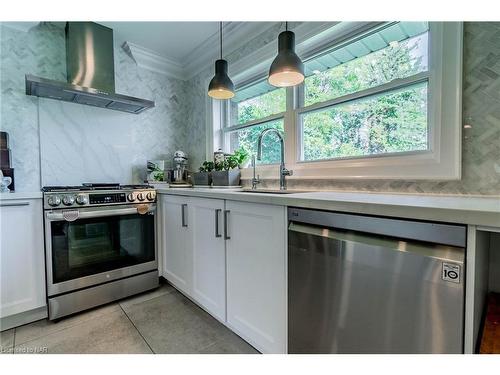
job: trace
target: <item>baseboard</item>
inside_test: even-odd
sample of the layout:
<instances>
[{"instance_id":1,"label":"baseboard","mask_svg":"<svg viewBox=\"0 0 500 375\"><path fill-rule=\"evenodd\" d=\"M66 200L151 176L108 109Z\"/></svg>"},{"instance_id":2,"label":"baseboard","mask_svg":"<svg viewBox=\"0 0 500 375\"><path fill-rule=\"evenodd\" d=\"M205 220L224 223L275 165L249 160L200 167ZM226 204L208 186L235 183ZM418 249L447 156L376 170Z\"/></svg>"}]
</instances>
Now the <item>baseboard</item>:
<instances>
[{"instance_id":1,"label":"baseboard","mask_svg":"<svg viewBox=\"0 0 500 375\"><path fill-rule=\"evenodd\" d=\"M6 330L26 324L39 320L44 319L48 317L48 313L47 306L43 306L38 308L24 312L0 318L0 331Z\"/></svg>"}]
</instances>

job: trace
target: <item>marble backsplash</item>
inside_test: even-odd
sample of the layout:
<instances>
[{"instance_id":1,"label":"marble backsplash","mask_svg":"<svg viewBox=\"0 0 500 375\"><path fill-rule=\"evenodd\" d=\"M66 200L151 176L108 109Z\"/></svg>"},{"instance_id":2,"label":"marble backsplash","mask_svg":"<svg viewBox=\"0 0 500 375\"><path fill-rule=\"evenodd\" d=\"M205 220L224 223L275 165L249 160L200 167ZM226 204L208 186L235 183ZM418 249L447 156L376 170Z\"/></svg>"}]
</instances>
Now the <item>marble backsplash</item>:
<instances>
[{"instance_id":1,"label":"marble backsplash","mask_svg":"<svg viewBox=\"0 0 500 375\"><path fill-rule=\"evenodd\" d=\"M187 127L184 120L188 112L186 82L139 69L121 49L115 48L116 91L120 93L155 100L155 107L137 115L87 106L44 99L40 99L39 113L42 181L42 185L79 184L83 182L98 182L141 183L145 178L147 159L170 159L177 148L184 148Z\"/></svg>"},{"instance_id":2,"label":"marble backsplash","mask_svg":"<svg viewBox=\"0 0 500 375\"><path fill-rule=\"evenodd\" d=\"M290 189L409 193L477 195L500 195L500 22L465 22L464 27L463 94L463 123L473 127L463 129L462 152L462 179L457 181L407 180L310 180L289 179L288 184ZM205 156L204 149L196 148L205 133L206 83L213 72L207 69L192 81L193 90L198 90L198 94L192 96L197 99L191 114L190 112L189 133L196 134L196 138L188 138L188 144L196 159L203 160ZM229 64L233 63L261 46L262 41L277 35L277 30L269 30L228 56ZM277 180L267 180L259 187L276 188L280 185ZM247 187L250 181L242 181Z\"/></svg>"},{"instance_id":3,"label":"marble backsplash","mask_svg":"<svg viewBox=\"0 0 500 375\"><path fill-rule=\"evenodd\" d=\"M4 24L0 26L0 48L1 86L0 129L9 132L16 179L16 191L36 191L46 185L77 184L85 182L141 183L145 177L146 159L170 159L177 148L186 148L189 85L185 82L139 68L135 63L119 46L115 44L115 84L117 93L155 100L156 107L138 115L40 98L25 95L24 74L29 73L56 80L66 80L64 29L50 23L42 23L26 32L13 29Z\"/></svg>"},{"instance_id":4,"label":"marble backsplash","mask_svg":"<svg viewBox=\"0 0 500 375\"><path fill-rule=\"evenodd\" d=\"M41 183L38 111L38 99L25 95L25 74L30 73L52 79L65 80L65 59L60 57L64 55L64 34L61 29L50 24L41 24L26 32L13 29L0 24L0 129L9 133L12 166L15 170L16 190L21 191L39 191Z\"/></svg>"}]
</instances>

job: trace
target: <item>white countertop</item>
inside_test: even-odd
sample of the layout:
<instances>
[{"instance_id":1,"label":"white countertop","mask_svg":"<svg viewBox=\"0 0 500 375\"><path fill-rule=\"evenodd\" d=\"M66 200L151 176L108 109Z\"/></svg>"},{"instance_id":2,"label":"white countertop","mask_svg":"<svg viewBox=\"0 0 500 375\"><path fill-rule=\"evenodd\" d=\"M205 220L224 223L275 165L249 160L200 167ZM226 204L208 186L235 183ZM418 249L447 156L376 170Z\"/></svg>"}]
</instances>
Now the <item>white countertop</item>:
<instances>
[{"instance_id":1,"label":"white countertop","mask_svg":"<svg viewBox=\"0 0 500 375\"><path fill-rule=\"evenodd\" d=\"M440 221L496 227L500 227L500 196L489 196L425 195L353 192L314 192L287 194L246 193L239 190L233 190L202 188L179 189L160 188L156 189L161 194L167 194L213 198L269 204L356 213L417 219L422 220Z\"/></svg>"},{"instance_id":2,"label":"white countertop","mask_svg":"<svg viewBox=\"0 0 500 375\"><path fill-rule=\"evenodd\" d=\"M39 192L16 192L0 193L0 200L7 200L26 199L40 199L44 196L43 195L41 191L37 191Z\"/></svg>"}]
</instances>

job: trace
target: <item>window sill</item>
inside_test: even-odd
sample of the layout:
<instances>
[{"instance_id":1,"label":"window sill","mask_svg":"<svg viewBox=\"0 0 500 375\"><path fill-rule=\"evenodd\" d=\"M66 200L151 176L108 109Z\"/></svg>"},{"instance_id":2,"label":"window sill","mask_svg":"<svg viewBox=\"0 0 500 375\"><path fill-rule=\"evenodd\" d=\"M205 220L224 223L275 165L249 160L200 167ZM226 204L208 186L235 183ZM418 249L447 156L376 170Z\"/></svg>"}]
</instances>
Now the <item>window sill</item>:
<instances>
[{"instance_id":1,"label":"window sill","mask_svg":"<svg viewBox=\"0 0 500 375\"><path fill-rule=\"evenodd\" d=\"M460 149L442 156L431 152L400 156L390 156L367 158L330 160L326 161L286 163L286 168L293 171L293 175L286 178L288 179L329 180L333 179L354 180L378 180L382 179L389 180L459 180L461 176L460 159L456 157L456 153L460 154ZM263 179L279 179L279 165L266 165L256 167L256 173ZM253 167L241 169L242 179L251 179L253 175Z\"/></svg>"}]
</instances>

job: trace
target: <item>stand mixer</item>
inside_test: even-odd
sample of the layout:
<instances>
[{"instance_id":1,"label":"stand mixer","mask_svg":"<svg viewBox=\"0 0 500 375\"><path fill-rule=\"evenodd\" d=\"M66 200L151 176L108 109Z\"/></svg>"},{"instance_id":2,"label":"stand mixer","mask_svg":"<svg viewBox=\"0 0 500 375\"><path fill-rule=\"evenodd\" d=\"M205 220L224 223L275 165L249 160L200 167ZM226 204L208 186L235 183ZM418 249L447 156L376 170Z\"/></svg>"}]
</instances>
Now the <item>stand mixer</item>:
<instances>
[{"instance_id":1,"label":"stand mixer","mask_svg":"<svg viewBox=\"0 0 500 375\"><path fill-rule=\"evenodd\" d=\"M187 180L188 170L187 172L188 157L184 152L179 150L174 153L173 163L174 165L172 182L170 183L170 187L192 187Z\"/></svg>"}]
</instances>

